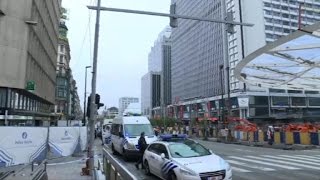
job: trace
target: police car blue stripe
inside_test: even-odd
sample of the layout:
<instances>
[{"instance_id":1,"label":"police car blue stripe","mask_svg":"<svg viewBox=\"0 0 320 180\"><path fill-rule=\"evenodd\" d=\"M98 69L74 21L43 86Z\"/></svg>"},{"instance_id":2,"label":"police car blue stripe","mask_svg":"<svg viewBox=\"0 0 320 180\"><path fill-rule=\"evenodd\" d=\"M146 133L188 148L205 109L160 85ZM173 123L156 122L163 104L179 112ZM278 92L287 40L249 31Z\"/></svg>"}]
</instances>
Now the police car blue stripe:
<instances>
[{"instance_id":1,"label":"police car blue stripe","mask_svg":"<svg viewBox=\"0 0 320 180\"><path fill-rule=\"evenodd\" d=\"M165 171L165 173L167 173L171 170L172 170L174 166L177 166L175 164L171 164Z\"/></svg>"},{"instance_id":2,"label":"police car blue stripe","mask_svg":"<svg viewBox=\"0 0 320 180\"><path fill-rule=\"evenodd\" d=\"M172 163L170 162L166 164L162 169L163 171L169 167Z\"/></svg>"},{"instance_id":3,"label":"police car blue stripe","mask_svg":"<svg viewBox=\"0 0 320 180\"><path fill-rule=\"evenodd\" d=\"M172 170L178 166L176 165L174 165L170 167L166 172L167 173L171 170Z\"/></svg>"},{"instance_id":4,"label":"police car blue stripe","mask_svg":"<svg viewBox=\"0 0 320 180\"><path fill-rule=\"evenodd\" d=\"M175 164L171 163L168 163L170 164L166 166L168 167L166 167L162 170L165 172L167 172L168 168L169 170L170 168L171 167Z\"/></svg>"},{"instance_id":5,"label":"police car blue stripe","mask_svg":"<svg viewBox=\"0 0 320 180\"><path fill-rule=\"evenodd\" d=\"M163 168L171 162L169 161L165 163L162 167L162 169L165 169Z\"/></svg>"}]
</instances>

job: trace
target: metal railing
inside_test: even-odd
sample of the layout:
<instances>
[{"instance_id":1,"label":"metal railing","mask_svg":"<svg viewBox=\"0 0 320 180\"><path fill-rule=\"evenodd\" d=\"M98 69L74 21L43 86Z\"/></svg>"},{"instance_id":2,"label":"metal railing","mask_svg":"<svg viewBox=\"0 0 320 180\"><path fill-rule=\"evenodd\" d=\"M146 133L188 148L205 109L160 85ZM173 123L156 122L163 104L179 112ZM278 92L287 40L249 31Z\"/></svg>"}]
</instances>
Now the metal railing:
<instances>
[{"instance_id":1,"label":"metal railing","mask_svg":"<svg viewBox=\"0 0 320 180\"><path fill-rule=\"evenodd\" d=\"M112 156L108 150L104 148L103 151L103 170L105 174L106 180L138 180L130 171L117 160Z\"/></svg>"},{"instance_id":2,"label":"metal railing","mask_svg":"<svg viewBox=\"0 0 320 180\"><path fill-rule=\"evenodd\" d=\"M0 175L0 180L11 180L20 179L39 180L47 180L48 178L46 170L47 163L46 159L39 164L36 165L37 166L36 168L34 163L34 162L29 164L13 166L11 167L5 168L4 167L2 172Z\"/></svg>"}]
</instances>

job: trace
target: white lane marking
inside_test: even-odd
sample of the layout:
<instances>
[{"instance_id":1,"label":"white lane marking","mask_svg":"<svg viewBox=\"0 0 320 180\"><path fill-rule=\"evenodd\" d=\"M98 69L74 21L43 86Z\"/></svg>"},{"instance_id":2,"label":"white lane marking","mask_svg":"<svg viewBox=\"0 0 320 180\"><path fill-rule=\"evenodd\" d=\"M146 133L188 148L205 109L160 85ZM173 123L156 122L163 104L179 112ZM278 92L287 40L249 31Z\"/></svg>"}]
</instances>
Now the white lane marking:
<instances>
[{"instance_id":1,"label":"white lane marking","mask_svg":"<svg viewBox=\"0 0 320 180\"><path fill-rule=\"evenodd\" d=\"M301 157L305 157L310 158L310 156L308 155L295 155ZM312 159L319 160L320 160L320 156L319 158L314 156L312 156Z\"/></svg>"},{"instance_id":2,"label":"white lane marking","mask_svg":"<svg viewBox=\"0 0 320 180\"><path fill-rule=\"evenodd\" d=\"M281 157L266 155L262 155L265 157L267 157L273 159L277 159L289 161L301 163L305 164L314 165L318 166L319 164L320 163L311 162L305 161L307 160L302 160L294 159L294 157L288 157L290 158L285 157Z\"/></svg>"},{"instance_id":3,"label":"white lane marking","mask_svg":"<svg viewBox=\"0 0 320 180\"><path fill-rule=\"evenodd\" d=\"M313 157L309 156L305 157L296 155L291 156L287 155L280 155L278 156L284 157L298 159L305 160L313 162L317 162L320 163L320 160L314 159Z\"/></svg>"},{"instance_id":4,"label":"white lane marking","mask_svg":"<svg viewBox=\"0 0 320 180\"><path fill-rule=\"evenodd\" d=\"M245 169L244 169L232 166L231 165L232 170L240 172L253 172Z\"/></svg>"},{"instance_id":5,"label":"white lane marking","mask_svg":"<svg viewBox=\"0 0 320 180\"><path fill-rule=\"evenodd\" d=\"M234 164L247 167L249 168L258 169L264 171L275 171L275 169L263 167L264 166L259 166L251 165L244 163L232 160L225 160L231 164Z\"/></svg>"},{"instance_id":6,"label":"white lane marking","mask_svg":"<svg viewBox=\"0 0 320 180\"><path fill-rule=\"evenodd\" d=\"M290 162L279 160L272 159L268 158L264 158L252 156L246 156L246 157L260 160L273 162L278 163L290 165L295 166L306 168L320 170L320 167L316 167L307 165L300 164L298 163Z\"/></svg>"},{"instance_id":7,"label":"white lane marking","mask_svg":"<svg viewBox=\"0 0 320 180\"><path fill-rule=\"evenodd\" d=\"M236 149L234 150L245 152L253 152L255 151L243 149Z\"/></svg>"},{"instance_id":8,"label":"white lane marking","mask_svg":"<svg viewBox=\"0 0 320 180\"><path fill-rule=\"evenodd\" d=\"M298 168L289 166L276 164L267 162L265 162L257 160L248 159L234 156L227 156L230 158L237 159L239 160L251 162L261 164L272 166L278 167L291 170L298 170L302 168Z\"/></svg>"},{"instance_id":9,"label":"white lane marking","mask_svg":"<svg viewBox=\"0 0 320 180\"><path fill-rule=\"evenodd\" d=\"M320 153L320 150L302 150L305 152L309 152Z\"/></svg>"}]
</instances>

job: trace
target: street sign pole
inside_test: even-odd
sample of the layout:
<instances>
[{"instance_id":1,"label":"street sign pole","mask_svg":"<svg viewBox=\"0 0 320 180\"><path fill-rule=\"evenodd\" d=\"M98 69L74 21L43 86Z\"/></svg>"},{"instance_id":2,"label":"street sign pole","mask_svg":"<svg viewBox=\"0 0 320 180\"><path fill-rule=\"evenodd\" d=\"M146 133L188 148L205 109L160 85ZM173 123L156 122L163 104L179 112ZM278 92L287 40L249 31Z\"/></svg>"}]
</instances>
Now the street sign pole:
<instances>
[{"instance_id":1,"label":"street sign pole","mask_svg":"<svg viewBox=\"0 0 320 180\"><path fill-rule=\"evenodd\" d=\"M94 166L94 151L93 149L95 136L94 138L95 129L96 113L97 108L95 102L96 89L97 75L97 71L98 51L99 31L100 16L100 12L101 0L97 0L97 6L95 30L94 45L93 64L92 69L93 67L92 76L92 85L91 100L90 105L91 103L90 110L89 122L90 132L88 149L89 167L88 166L89 170L91 176L93 176Z\"/></svg>"}]
</instances>

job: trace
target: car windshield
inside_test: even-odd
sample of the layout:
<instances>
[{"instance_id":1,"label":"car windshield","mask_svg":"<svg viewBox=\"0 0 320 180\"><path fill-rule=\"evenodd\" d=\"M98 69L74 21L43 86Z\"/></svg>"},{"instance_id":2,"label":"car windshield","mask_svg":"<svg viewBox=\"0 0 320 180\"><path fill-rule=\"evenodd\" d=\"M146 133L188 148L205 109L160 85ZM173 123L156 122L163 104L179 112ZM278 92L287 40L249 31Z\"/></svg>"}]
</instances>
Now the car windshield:
<instances>
[{"instance_id":1,"label":"car windshield","mask_svg":"<svg viewBox=\"0 0 320 180\"><path fill-rule=\"evenodd\" d=\"M208 150L198 143L194 142L195 141L186 140L185 142L179 143L170 144L169 146L169 150L173 158L182 158L197 157L209 155L211 154Z\"/></svg>"},{"instance_id":2,"label":"car windshield","mask_svg":"<svg viewBox=\"0 0 320 180\"><path fill-rule=\"evenodd\" d=\"M144 132L146 136L154 135L154 132L152 126L149 124L126 124L125 126L124 124L125 136L140 136L141 132Z\"/></svg>"}]
</instances>

